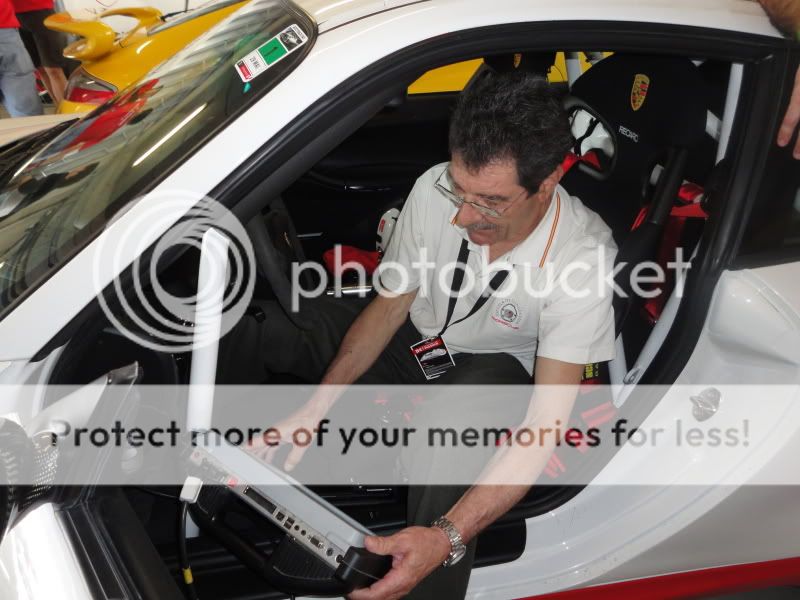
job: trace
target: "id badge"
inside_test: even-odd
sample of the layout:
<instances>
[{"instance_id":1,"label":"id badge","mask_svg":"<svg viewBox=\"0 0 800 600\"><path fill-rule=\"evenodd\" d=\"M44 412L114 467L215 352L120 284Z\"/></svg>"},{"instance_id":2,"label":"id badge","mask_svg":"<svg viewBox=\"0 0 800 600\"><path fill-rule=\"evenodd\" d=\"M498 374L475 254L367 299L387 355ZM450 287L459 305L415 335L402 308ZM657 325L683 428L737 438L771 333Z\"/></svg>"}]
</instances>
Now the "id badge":
<instances>
[{"instance_id":1,"label":"id badge","mask_svg":"<svg viewBox=\"0 0 800 600\"><path fill-rule=\"evenodd\" d=\"M438 378L447 370L455 365L454 361L442 337L438 336L423 340L415 344L410 347L411 352L422 370L427 380L432 380Z\"/></svg>"}]
</instances>

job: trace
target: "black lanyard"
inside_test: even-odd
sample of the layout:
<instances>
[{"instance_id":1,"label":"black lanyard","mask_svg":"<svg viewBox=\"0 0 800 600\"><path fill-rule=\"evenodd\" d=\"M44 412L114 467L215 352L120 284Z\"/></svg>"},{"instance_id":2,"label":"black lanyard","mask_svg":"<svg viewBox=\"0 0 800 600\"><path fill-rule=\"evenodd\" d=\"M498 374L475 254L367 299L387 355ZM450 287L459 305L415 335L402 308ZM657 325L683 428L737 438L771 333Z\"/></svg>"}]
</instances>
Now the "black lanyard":
<instances>
[{"instance_id":1,"label":"black lanyard","mask_svg":"<svg viewBox=\"0 0 800 600\"><path fill-rule=\"evenodd\" d=\"M465 238L462 242L457 260L458 265L454 272L453 276L446 320L444 326L437 336L441 337L447 329L451 326L450 322L462 287L466 269L469 251L467 241ZM497 272L491 280L487 288L485 289L476 303L467 315L456 321L452 325L459 323L469 318L481 309L488 301L493 294L504 282L509 274L508 270Z\"/></svg>"}]
</instances>

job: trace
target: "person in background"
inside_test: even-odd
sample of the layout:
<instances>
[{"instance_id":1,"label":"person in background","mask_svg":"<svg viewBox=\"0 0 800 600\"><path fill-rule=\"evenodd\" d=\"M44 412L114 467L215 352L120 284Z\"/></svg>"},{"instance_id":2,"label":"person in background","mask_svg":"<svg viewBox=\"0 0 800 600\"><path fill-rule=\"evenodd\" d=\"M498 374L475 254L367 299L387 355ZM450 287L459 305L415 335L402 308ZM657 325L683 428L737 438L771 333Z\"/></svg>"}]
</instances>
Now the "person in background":
<instances>
[{"instance_id":1,"label":"person in background","mask_svg":"<svg viewBox=\"0 0 800 600\"><path fill-rule=\"evenodd\" d=\"M19 35L19 22L16 17L10 0L0 0L0 91L5 108L11 117L41 115L43 111L41 103L37 94L33 71L34 67L30 57Z\"/></svg>"},{"instance_id":2,"label":"person in background","mask_svg":"<svg viewBox=\"0 0 800 600\"><path fill-rule=\"evenodd\" d=\"M21 26L21 34L35 65L39 70L42 81L54 103L58 105L63 99L67 83L66 76L72 69L71 61L63 56L62 52L67 43L66 37L63 33L50 30L43 23L45 18L54 13L54 5L53 0L12 0L16 14Z\"/></svg>"},{"instance_id":3,"label":"person in background","mask_svg":"<svg viewBox=\"0 0 800 600\"><path fill-rule=\"evenodd\" d=\"M786 33L800 41L800 0L758 0L768 14L774 25ZM784 147L788 145L796 132L800 123L800 66L796 73L792 95L779 131L777 141L779 146ZM800 160L800 136L797 137L793 152L793 158Z\"/></svg>"}]
</instances>

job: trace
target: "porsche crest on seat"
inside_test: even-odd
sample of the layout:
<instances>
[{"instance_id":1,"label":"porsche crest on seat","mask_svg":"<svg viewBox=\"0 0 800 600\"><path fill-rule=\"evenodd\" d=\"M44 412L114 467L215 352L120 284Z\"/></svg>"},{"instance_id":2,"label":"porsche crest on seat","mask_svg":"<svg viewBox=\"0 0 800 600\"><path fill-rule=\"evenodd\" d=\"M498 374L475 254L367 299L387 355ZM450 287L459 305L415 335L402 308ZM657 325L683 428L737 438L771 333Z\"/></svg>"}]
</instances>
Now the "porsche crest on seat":
<instances>
[{"instance_id":1,"label":"porsche crest on seat","mask_svg":"<svg viewBox=\"0 0 800 600\"><path fill-rule=\"evenodd\" d=\"M631 106L634 111L637 111L644 105L650 84L650 80L648 76L644 74L637 74L634 79L634 80L631 92Z\"/></svg>"}]
</instances>

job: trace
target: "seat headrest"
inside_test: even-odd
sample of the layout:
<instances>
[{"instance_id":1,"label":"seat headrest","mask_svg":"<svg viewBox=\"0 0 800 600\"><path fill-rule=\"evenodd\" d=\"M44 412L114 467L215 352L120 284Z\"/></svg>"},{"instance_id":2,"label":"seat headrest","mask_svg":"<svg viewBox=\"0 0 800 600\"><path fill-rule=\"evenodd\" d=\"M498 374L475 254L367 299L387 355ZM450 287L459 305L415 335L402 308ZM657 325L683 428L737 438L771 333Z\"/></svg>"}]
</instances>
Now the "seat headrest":
<instances>
[{"instance_id":1,"label":"seat headrest","mask_svg":"<svg viewBox=\"0 0 800 600\"><path fill-rule=\"evenodd\" d=\"M612 177L611 171L622 169L628 172L627 176L650 169L661 154L668 148L689 148L701 142L705 133L708 108L708 96L702 76L692 61L682 57L615 54L600 61L578 78L573 85L565 105L573 114L573 130L580 142L580 132L575 132L575 125L581 122L574 117L580 109L597 118L614 140L610 168L600 178Z\"/></svg>"},{"instance_id":2,"label":"seat headrest","mask_svg":"<svg viewBox=\"0 0 800 600\"><path fill-rule=\"evenodd\" d=\"M690 147L703 140L708 108L705 84L697 67L687 58L675 57L615 54L600 61L578 78L572 87L571 94L590 107L610 125L621 146L642 144L660 147Z\"/></svg>"}]
</instances>

